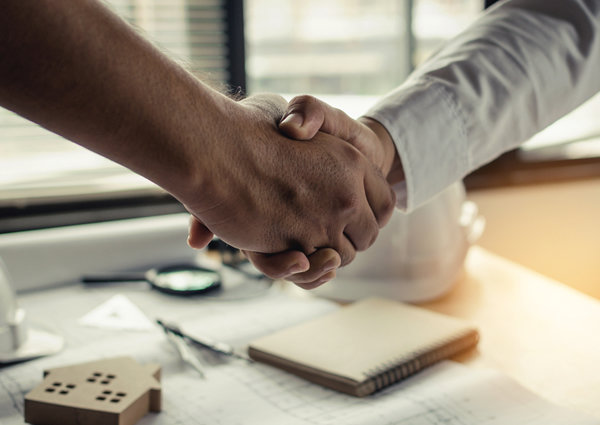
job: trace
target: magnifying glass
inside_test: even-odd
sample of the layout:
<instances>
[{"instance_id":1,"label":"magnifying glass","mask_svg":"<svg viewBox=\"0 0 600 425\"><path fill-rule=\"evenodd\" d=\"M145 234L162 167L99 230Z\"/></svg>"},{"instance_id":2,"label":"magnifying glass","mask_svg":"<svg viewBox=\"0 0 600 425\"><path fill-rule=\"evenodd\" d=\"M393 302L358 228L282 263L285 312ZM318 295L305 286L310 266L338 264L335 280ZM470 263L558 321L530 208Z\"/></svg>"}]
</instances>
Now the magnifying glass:
<instances>
[{"instance_id":1,"label":"magnifying glass","mask_svg":"<svg viewBox=\"0 0 600 425\"><path fill-rule=\"evenodd\" d=\"M82 282L87 284L117 282L146 281L155 289L161 292L172 295L183 296L199 295L214 291L220 288L222 280L219 272L202 267L191 265L175 265L162 268L152 269L144 273L122 273L106 275L83 276Z\"/></svg>"}]
</instances>

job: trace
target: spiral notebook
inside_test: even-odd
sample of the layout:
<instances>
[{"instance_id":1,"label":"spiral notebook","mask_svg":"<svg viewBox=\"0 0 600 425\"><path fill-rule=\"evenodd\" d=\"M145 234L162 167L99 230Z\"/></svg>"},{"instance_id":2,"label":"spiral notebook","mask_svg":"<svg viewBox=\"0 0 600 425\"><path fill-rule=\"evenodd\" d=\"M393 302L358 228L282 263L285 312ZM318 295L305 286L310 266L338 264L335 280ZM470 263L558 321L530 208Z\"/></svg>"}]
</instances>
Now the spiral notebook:
<instances>
[{"instance_id":1,"label":"spiral notebook","mask_svg":"<svg viewBox=\"0 0 600 425\"><path fill-rule=\"evenodd\" d=\"M405 378L437 362L475 347L478 341L478 331L465 321L406 304L379 298L369 298L308 322L275 333L250 342L248 352L252 359L277 367L329 388L360 397L371 394Z\"/></svg>"}]
</instances>

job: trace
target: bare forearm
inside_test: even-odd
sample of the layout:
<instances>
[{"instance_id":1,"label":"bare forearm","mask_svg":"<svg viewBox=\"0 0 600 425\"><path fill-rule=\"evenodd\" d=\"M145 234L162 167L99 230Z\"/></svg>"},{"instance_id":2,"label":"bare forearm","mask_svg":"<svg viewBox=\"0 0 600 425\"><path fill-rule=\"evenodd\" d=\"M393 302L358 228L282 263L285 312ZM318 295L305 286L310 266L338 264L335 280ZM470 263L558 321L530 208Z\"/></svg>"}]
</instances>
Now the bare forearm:
<instances>
[{"instance_id":1,"label":"bare forearm","mask_svg":"<svg viewBox=\"0 0 600 425\"><path fill-rule=\"evenodd\" d=\"M0 104L79 144L126 166L152 180L170 191L183 181L201 178L198 162L208 151L206 144L218 138L219 126L228 116L227 110L233 102L208 88L138 35L124 22L95 0L6 0L0 15L0 58Z\"/></svg>"},{"instance_id":2,"label":"bare forearm","mask_svg":"<svg viewBox=\"0 0 600 425\"><path fill-rule=\"evenodd\" d=\"M377 169L345 142L322 134L309 143L294 143L280 135L275 124L287 105L283 98L268 96L237 103L208 88L140 37L126 24L95 0L5 0L0 18L0 104L61 135L128 167L158 184L176 196L204 226L203 243L214 233L233 246L264 253L280 252L296 245L309 254L319 247L329 246L339 252L343 263L351 261L357 250L365 249L374 241L379 227L388 221L394 204L394 195Z\"/></svg>"}]
</instances>

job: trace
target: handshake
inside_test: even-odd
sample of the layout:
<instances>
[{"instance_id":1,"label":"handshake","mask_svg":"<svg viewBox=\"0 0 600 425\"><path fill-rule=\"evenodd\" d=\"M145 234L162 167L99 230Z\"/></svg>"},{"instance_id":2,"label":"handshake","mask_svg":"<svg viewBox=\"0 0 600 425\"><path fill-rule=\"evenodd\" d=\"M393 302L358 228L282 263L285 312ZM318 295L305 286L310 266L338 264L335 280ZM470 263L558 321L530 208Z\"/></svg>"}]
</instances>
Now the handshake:
<instances>
[{"instance_id":1,"label":"handshake","mask_svg":"<svg viewBox=\"0 0 600 425\"><path fill-rule=\"evenodd\" d=\"M258 269L271 277L290 280L305 288L313 288L334 277L336 269L352 261L358 251L367 249L390 218L396 201L391 186L410 176L411 204L417 205L486 162L521 143L599 91L597 72L600 55L598 1L510 1L492 9L418 68L404 84L377 106L403 132L406 170L402 166L391 137L380 123L364 117L355 122L342 112L306 95L293 99L289 105L278 95L260 95L236 102L211 89L145 39L98 0L42 1L5 0L0 18L0 105L136 172L173 194L192 214L188 243L195 248L205 247L214 235L245 252ZM564 13L561 3L569 3L575 12ZM528 31L521 31L518 19L526 19Z\"/></svg>"},{"instance_id":2,"label":"handshake","mask_svg":"<svg viewBox=\"0 0 600 425\"><path fill-rule=\"evenodd\" d=\"M334 277L336 269L352 261L358 251L366 250L374 241L380 228L389 220L396 201L390 185L404 178L392 139L380 124L367 118L356 122L342 112L308 96L297 97L289 104L277 95L259 95L237 102L208 87L140 35L99 1L39 2L9 0L6 13L0 14L0 55L4 61L0 69L0 105L151 180L175 196L192 214L189 243L193 248L205 247L215 234L227 243L242 250L259 269L272 278L286 278L305 288L312 288Z\"/></svg>"},{"instance_id":3,"label":"handshake","mask_svg":"<svg viewBox=\"0 0 600 425\"><path fill-rule=\"evenodd\" d=\"M226 137L222 138L203 162L204 173L197 190L175 195L185 204L191 214L188 244L194 248L204 248L215 234L229 244L242 250L257 268L272 278L284 278L306 289L312 289L334 278L336 269L351 262L358 251L366 250L374 243L380 229L389 221L395 205L395 194L390 186L404 179L400 160L391 137L380 123L368 118L352 119L344 113L311 96L297 96L288 104L280 95L260 94L231 105Z\"/></svg>"}]
</instances>

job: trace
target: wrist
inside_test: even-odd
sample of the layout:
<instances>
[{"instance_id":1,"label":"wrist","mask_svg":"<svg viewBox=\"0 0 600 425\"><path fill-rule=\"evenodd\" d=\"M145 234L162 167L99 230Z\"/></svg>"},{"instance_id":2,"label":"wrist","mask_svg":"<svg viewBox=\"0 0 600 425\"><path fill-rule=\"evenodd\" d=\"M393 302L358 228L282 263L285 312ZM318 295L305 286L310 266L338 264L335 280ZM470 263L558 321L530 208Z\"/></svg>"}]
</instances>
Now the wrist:
<instances>
[{"instance_id":1,"label":"wrist","mask_svg":"<svg viewBox=\"0 0 600 425\"><path fill-rule=\"evenodd\" d=\"M404 180L404 174L401 160L393 140L385 127L380 123L372 118L364 117L360 117L358 120L372 131L376 135L382 158L382 171L387 180L390 185L396 184Z\"/></svg>"},{"instance_id":2,"label":"wrist","mask_svg":"<svg viewBox=\"0 0 600 425\"><path fill-rule=\"evenodd\" d=\"M181 196L176 195L188 208L194 214L201 218L202 212L209 210L218 205L225 205L251 191L252 181L249 168L263 169L262 163L268 156L268 146L275 141L269 139L268 131L277 132L277 123L288 105L282 97L271 95L259 95L237 102L220 93L209 89L212 107L205 109L207 116L200 116L195 123L196 128L189 133L194 134L195 142L189 144L191 149L186 158L185 174L180 178L179 187L175 189ZM200 115L200 109L195 113ZM246 207L252 209L252 204ZM246 203L252 202L247 198ZM181 181L188 183L182 185Z\"/></svg>"},{"instance_id":3,"label":"wrist","mask_svg":"<svg viewBox=\"0 0 600 425\"><path fill-rule=\"evenodd\" d=\"M186 120L185 128L181 128L179 132L180 140L177 145L182 149L181 162L173 164L172 170L179 169L179 175L174 175L170 182L171 188L165 188L192 209L192 213L211 206L205 204L219 201L219 196L228 197L231 178L228 174L230 166L228 161L234 154L231 150L238 144L234 142L239 140L240 124L244 122L244 112L239 104L226 96L203 85L202 90L206 92L204 97L207 101L200 104L193 108L193 113Z\"/></svg>"}]
</instances>

